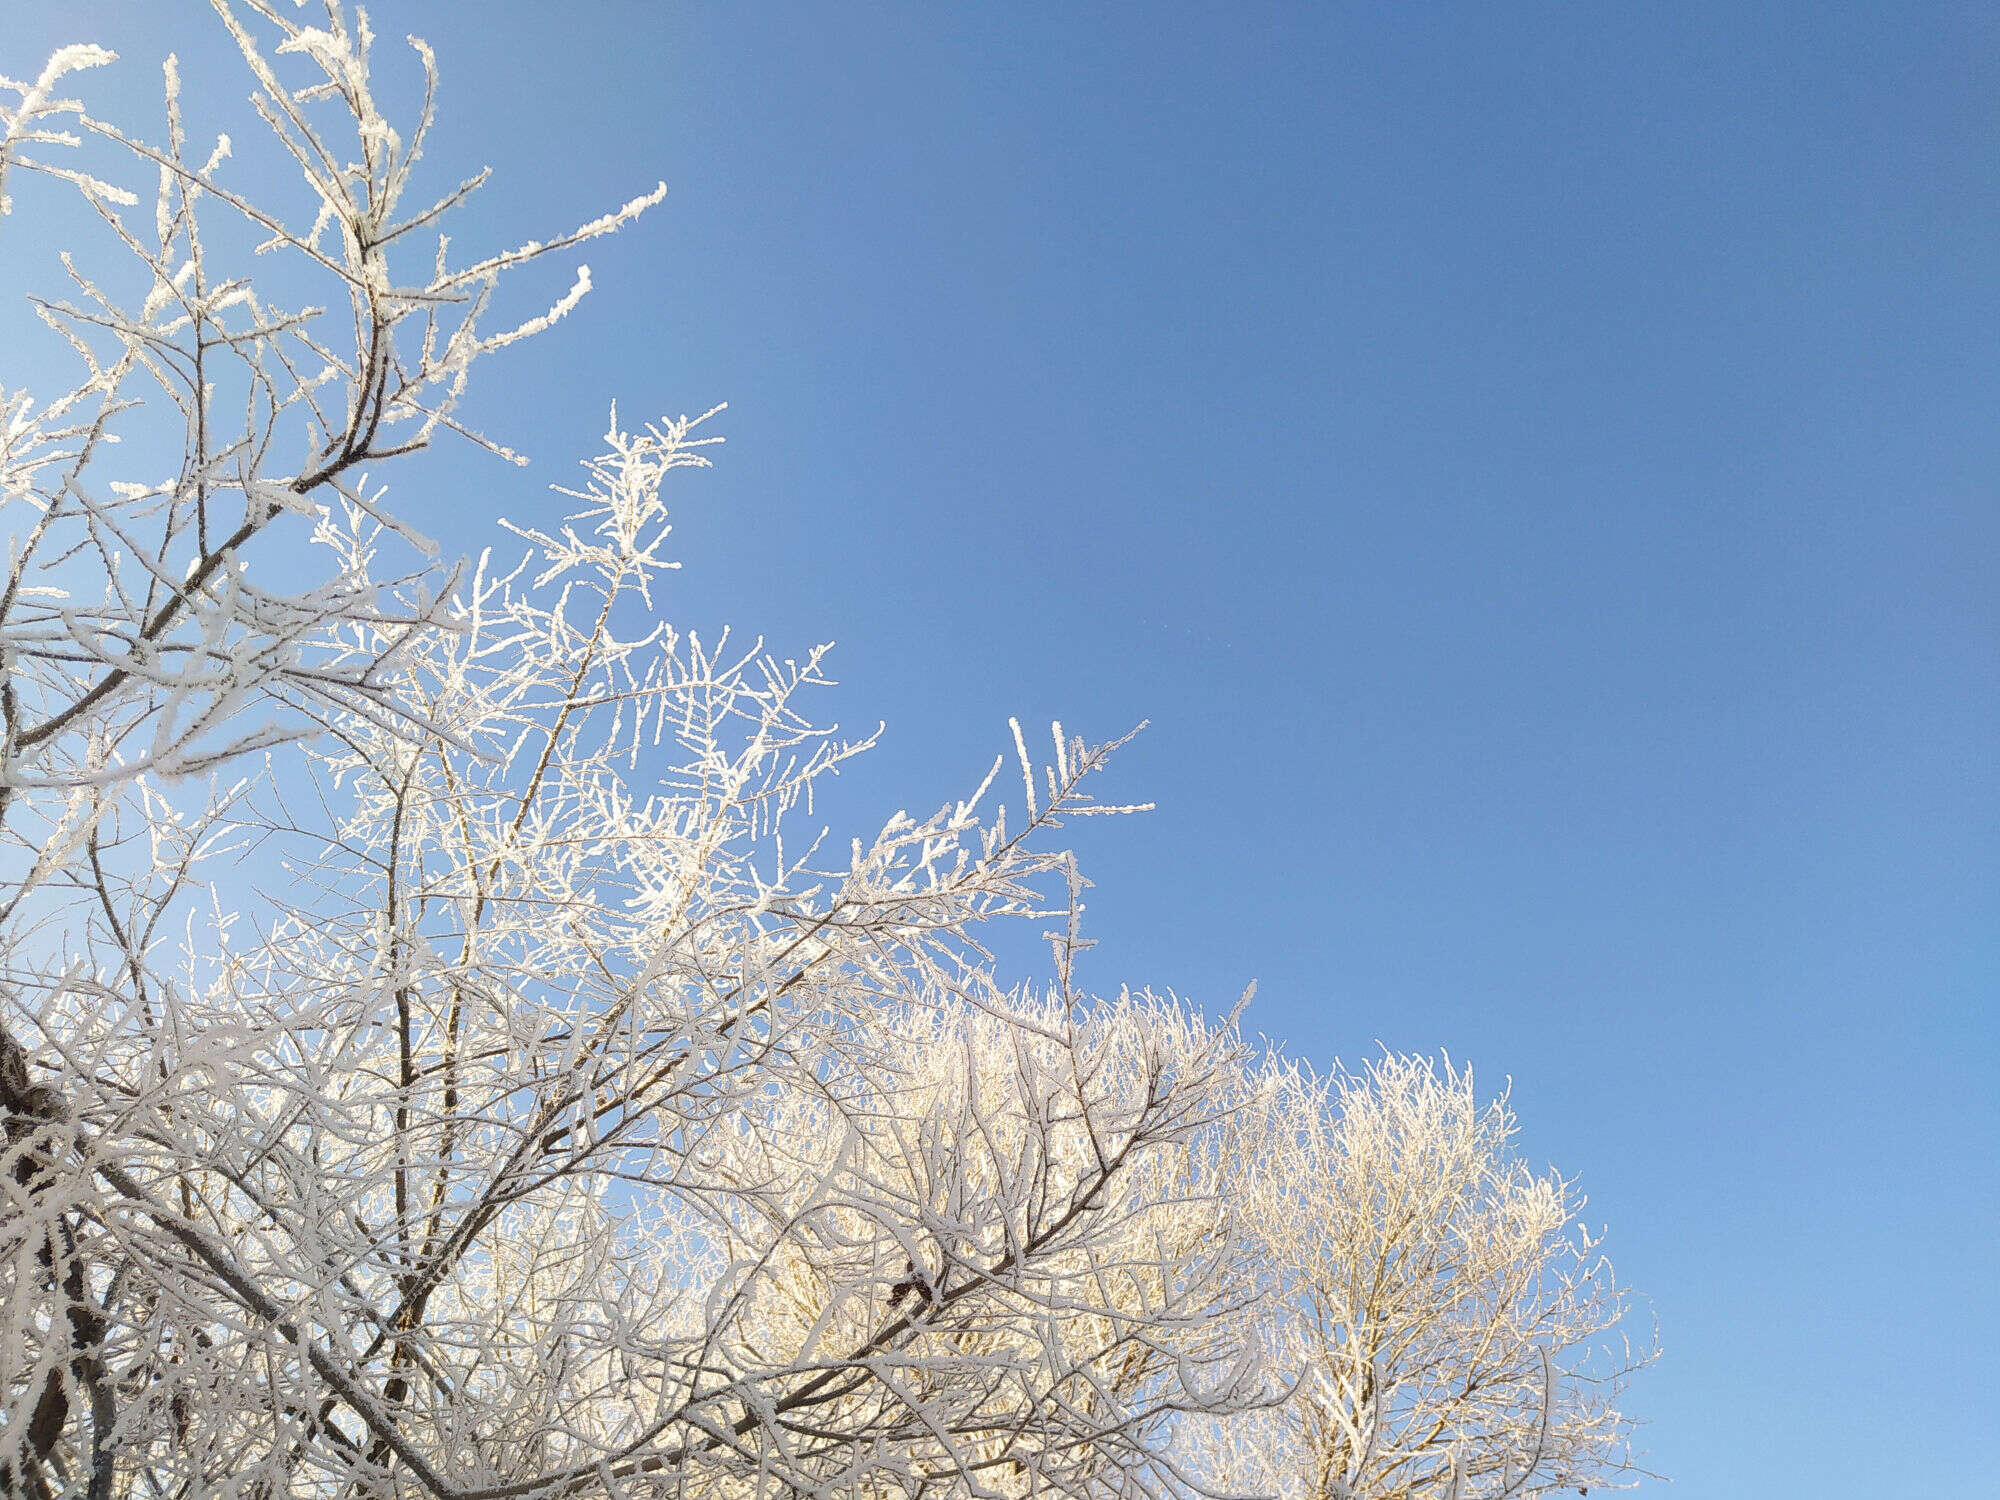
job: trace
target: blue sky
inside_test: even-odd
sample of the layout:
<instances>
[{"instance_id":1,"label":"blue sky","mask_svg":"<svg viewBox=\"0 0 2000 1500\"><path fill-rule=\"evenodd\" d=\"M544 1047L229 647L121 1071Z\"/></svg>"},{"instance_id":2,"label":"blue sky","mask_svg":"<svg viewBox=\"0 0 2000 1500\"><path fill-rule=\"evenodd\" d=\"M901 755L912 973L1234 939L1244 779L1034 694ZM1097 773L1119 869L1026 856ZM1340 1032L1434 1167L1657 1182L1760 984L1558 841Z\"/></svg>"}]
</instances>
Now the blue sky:
<instances>
[{"instance_id":1,"label":"blue sky","mask_svg":"<svg viewBox=\"0 0 2000 1500\"><path fill-rule=\"evenodd\" d=\"M2000 12L1969 5L806 7L381 3L376 30L425 34L445 70L436 181L491 161L497 182L459 228L465 244L549 233L667 179L664 208L589 258L600 289L571 321L486 374L474 417L539 460L525 477L459 451L402 481L405 507L455 547L483 545L499 512L539 520L616 396L629 416L730 402L720 467L680 491L675 619L839 646L837 716L888 737L829 810L854 828L964 791L1021 716L1105 738L1149 718L1105 790L1159 811L1078 833L1093 877L1091 981L1165 984L1218 1008L1255 977L1253 1024L1321 1063L1388 1047L1448 1050L1513 1088L1529 1154L1580 1176L1622 1276L1651 1295L1666 1356L1633 1393L1646 1447L1681 1499L1970 1495L1992 1470L2000 1136L2000 826L1992 755L2000 725L2000 212ZM23 73L55 41L101 39L126 61L87 82L108 113L145 120L166 47L237 102L246 90L202 6L12 3L0 71Z\"/></svg>"}]
</instances>

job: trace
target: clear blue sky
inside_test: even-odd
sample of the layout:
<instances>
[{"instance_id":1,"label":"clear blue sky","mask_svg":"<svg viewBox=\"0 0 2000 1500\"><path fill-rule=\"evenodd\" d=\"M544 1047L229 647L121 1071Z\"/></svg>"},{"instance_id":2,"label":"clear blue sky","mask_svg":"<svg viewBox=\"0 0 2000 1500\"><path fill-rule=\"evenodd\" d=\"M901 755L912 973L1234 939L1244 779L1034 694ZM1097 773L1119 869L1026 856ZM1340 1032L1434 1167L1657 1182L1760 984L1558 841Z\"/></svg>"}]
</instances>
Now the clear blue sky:
<instances>
[{"instance_id":1,"label":"clear blue sky","mask_svg":"<svg viewBox=\"0 0 2000 1500\"><path fill-rule=\"evenodd\" d=\"M554 231L667 178L665 208L590 258L600 289L561 330L487 372L474 415L540 460L528 477L456 453L404 502L452 544L476 548L497 511L538 518L615 395L630 415L731 402L721 469L682 486L675 617L839 646L839 716L889 735L833 811L856 824L962 791L1021 715L1104 737L1151 718L1107 790L1160 804L1148 818L1084 830L1096 934L1090 979L1164 984L1216 1006L1258 978L1254 1024L1316 1060L1440 1046L1514 1086L1530 1154L1581 1176L1622 1275L1653 1296L1666 1357L1632 1397L1678 1500L1971 1496L1992 1482L2000 1225L2000 869L1994 752L2000 724L2000 10L1972 5L767 7L380 3L376 30L428 36L446 73L436 181L490 160L498 178L461 242ZM57 40L101 39L127 58L96 90L150 97L166 45L241 98L200 6L6 3L5 71Z\"/></svg>"}]
</instances>

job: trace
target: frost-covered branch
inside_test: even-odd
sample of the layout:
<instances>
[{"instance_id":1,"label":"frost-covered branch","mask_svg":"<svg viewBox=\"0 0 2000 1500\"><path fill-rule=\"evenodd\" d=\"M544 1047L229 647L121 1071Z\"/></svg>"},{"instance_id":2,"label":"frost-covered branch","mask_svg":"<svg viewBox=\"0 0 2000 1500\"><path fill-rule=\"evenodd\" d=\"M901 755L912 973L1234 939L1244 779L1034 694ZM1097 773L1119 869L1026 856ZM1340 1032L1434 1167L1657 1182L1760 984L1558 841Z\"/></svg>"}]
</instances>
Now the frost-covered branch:
<instances>
[{"instance_id":1,"label":"frost-covered branch","mask_svg":"<svg viewBox=\"0 0 2000 1500\"><path fill-rule=\"evenodd\" d=\"M1355 1074L1318 1075L1285 1061L1271 1061L1251 1102L1233 1115L1218 1174L1240 1215L1246 1275L1268 1289L1259 1335L1275 1367L1293 1372L1291 1399L1258 1417L1191 1426L1185 1438L1201 1466L1286 1497L1336 1495L1365 1500L1487 1500L1629 1484L1641 1473L1628 1448L1633 1424L1618 1402L1629 1376L1654 1357L1650 1340L1634 1346L1619 1330L1632 1304L1581 1218L1583 1202L1568 1179L1532 1173L1511 1147L1516 1126L1505 1099L1481 1100L1470 1069L1389 1053Z\"/></svg>"},{"instance_id":2,"label":"frost-covered branch","mask_svg":"<svg viewBox=\"0 0 2000 1500\"><path fill-rule=\"evenodd\" d=\"M556 238L456 261L439 229L485 175L414 196L437 93L430 49L412 40L423 98L407 115L381 104L366 13L214 0L256 86L255 107L299 185L290 204L232 178L230 141L191 151L173 62L157 142L105 123L61 89L110 54L68 47L26 83L0 78L0 186L77 194L125 276L70 256L67 297L35 304L79 364L70 390L0 395L0 506L9 522L0 640L0 1492L33 1500L602 1497L606 1500L1128 1500L1265 1493L1498 1500L1606 1468L1625 1421L1568 1354L1615 1322L1618 1297L1571 1226L1569 1186L1501 1163L1509 1121L1472 1108L1469 1077L1397 1061L1332 1084L1247 1057L1235 1025L1144 989L1099 996L1085 985L1082 871L1059 837L1069 818L1137 810L1095 796L1116 741L1013 739L962 798L844 841L816 822L818 791L873 739L844 739L818 715L828 658L676 627L661 616L671 487L709 465L716 412L610 429L557 520L523 521L468 564L450 566L389 507L381 467L453 431L473 365L572 314L591 282L582 266L536 317L490 326L500 278L637 218L661 189ZM1006 974L993 929L1014 922L1049 938L1046 974Z\"/></svg>"}]
</instances>

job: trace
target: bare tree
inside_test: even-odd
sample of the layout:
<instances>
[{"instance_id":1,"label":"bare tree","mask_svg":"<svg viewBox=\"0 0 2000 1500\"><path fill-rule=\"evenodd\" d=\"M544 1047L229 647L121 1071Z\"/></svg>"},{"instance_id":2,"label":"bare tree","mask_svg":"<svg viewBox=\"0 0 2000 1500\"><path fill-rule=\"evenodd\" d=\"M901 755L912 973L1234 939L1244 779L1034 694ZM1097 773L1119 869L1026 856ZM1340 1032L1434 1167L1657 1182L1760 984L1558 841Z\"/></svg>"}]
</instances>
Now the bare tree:
<instances>
[{"instance_id":1,"label":"bare tree","mask_svg":"<svg viewBox=\"0 0 2000 1500\"><path fill-rule=\"evenodd\" d=\"M213 0L256 83L255 104L303 188L290 208L230 185L230 142L190 154L171 60L164 145L103 122L61 89L111 54L67 47L31 81L0 80L0 190L75 192L137 280L70 262L71 297L35 306L81 362L72 390L0 399L0 496L10 527L0 651L0 1492L45 1498L681 1496L681 1500L1112 1497L1266 1493L1488 1499L1618 1476L1627 1422L1575 1354L1623 1311L1565 1183L1513 1163L1505 1105L1477 1106L1470 1075L1391 1058L1357 1079L1252 1065L1234 1029L1146 991L1099 998L1078 987L1082 877L1056 837L1069 817L1110 813L1091 789L1114 744L1014 739L965 799L839 845L811 822L815 789L871 740L843 741L811 713L825 661L677 630L657 616L671 483L710 463L709 416L610 428L557 523L510 528L512 559L451 567L385 503L383 467L449 433L513 459L460 421L470 367L575 309L589 273L535 318L488 332L495 287L518 266L628 224L663 188L553 241L460 262L438 228L485 175L410 207L437 82L428 49L413 40L423 92L405 131L377 101L367 18L330 3L311 26L264 0ZM1004 980L982 934L1020 920L1051 927L1052 967L1040 982ZM149 220L121 172L151 179Z\"/></svg>"},{"instance_id":2,"label":"bare tree","mask_svg":"<svg viewBox=\"0 0 2000 1500\"><path fill-rule=\"evenodd\" d=\"M993 794L1004 758L964 802L888 823L835 858L800 820L820 779L856 752L806 715L823 663L681 633L653 618L670 474L707 463L699 418L610 430L562 526L520 529L521 563L442 573L365 474L453 430L470 365L571 311L589 276L540 316L499 335L482 331L496 280L519 264L629 222L659 190L563 238L453 267L441 236L412 280L401 259L484 175L413 211L403 204L430 120L433 71L407 137L376 104L365 14L304 26L261 0L217 5L258 85L257 108L302 175L310 227L225 185L229 143L189 156L170 62L166 145L146 145L56 92L69 73L111 60L98 48L67 48L0 113L0 186L37 174L67 180L144 274L136 304L76 268L74 301L37 304L82 360L82 382L51 402L9 398L0 472L13 540L0 624L6 666L0 812L10 857L0 998L0 1489L35 1496L980 1496L1169 1494L1183 1487L1163 1438L1186 1412L1223 1412L1259 1394L1234 1328L1218 1204L1175 1187L1240 1074L1235 1033L1145 994L1100 1001L1074 988L1081 878L1050 835L1097 806L1087 786L1110 750L1056 733L1041 764L1014 734L1022 797L1012 815ZM241 230L334 287L345 315L278 308L215 250ZM994 919L1056 921L1049 983L1003 986L976 931ZM158 178L147 226L93 147ZM229 866L250 847L287 878L257 894ZM172 458L146 447L163 400L176 416ZM279 589L313 558L320 581Z\"/></svg>"},{"instance_id":3,"label":"bare tree","mask_svg":"<svg viewBox=\"0 0 2000 1500\"><path fill-rule=\"evenodd\" d=\"M1628 1445L1633 1422L1617 1406L1627 1376L1654 1357L1650 1339L1638 1348L1616 1333L1631 1304L1580 1216L1585 1202L1562 1176L1533 1173L1512 1148L1516 1125L1505 1096L1481 1100L1470 1069L1389 1053L1355 1074L1318 1075L1278 1060L1231 1122L1216 1172L1234 1209L1248 1276L1268 1291L1260 1335L1272 1359L1296 1379L1289 1401L1248 1418L1189 1424L1184 1437L1204 1470L1241 1488L1321 1500L1492 1500L1631 1483L1638 1474Z\"/></svg>"}]
</instances>

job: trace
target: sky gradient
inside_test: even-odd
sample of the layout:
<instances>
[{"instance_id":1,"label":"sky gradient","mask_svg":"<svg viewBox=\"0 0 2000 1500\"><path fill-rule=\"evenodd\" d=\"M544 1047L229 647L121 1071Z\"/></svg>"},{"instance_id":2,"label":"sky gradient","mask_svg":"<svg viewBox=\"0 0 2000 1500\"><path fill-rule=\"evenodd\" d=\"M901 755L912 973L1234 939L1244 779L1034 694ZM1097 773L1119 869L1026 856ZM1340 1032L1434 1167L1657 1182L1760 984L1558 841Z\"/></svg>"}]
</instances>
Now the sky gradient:
<instances>
[{"instance_id":1,"label":"sky gradient","mask_svg":"<svg viewBox=\"0 0 2000 1500\"><path fill-rule=\"evenodd\" d=\"M578 6L493 2L371 7L390 78L415 77L395 38L415 30L437 47L445 80L433 185L491 162L496 181L455 231L468 247L555 232L667 179L664 207L588 256L599 290L556 332L484 366L473 419L538 460L524 475L457 449L396 480L404 509L457 551L500 542L496 514L541 524L616 397L627 419L730 402L717 469L679 485L671 617L796 647L835 639L836 718L887 737L826 810L844 832L965 792L1005 742L1009 714L1105 739L1149 719L1104 789L1158 811L1076 832L1092 877L1090 982L1165 985L1219 1010L1255 978L1250 1024L1321 1064L1389 1048L1448 1051L1512 1091L1529 1157L1579 1177L1621 1276L1651 1296L1665 1357L1633 1390L1643 1446L1678 1500L1871 1500L1979 1493L2000 1446L1992 1370L2000 1229L2000 790L1992 770L2000 715L2000 201L2000 12L1984 6ZM30 73L54 43L101 40L125 60L76 84L114 117L151 126L163 52L224 95L192 131L241 130L245 80L204 6L4 3L0 73Z\"/></svg>"}]
</instances>

